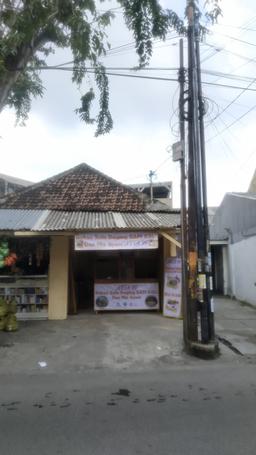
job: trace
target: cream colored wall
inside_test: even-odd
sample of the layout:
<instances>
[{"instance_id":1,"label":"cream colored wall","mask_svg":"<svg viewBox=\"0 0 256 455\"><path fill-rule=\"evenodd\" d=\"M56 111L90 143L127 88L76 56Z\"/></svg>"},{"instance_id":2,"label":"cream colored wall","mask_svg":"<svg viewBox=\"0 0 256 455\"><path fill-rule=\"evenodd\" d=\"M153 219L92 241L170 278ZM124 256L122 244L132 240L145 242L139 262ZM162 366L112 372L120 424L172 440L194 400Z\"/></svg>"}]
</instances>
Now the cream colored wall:
<instances>
[{"instance_id":1,"label":"cream colored wall","mask_svg":"<svg viewBox=\"0 0 256 455\"><path fill-rule=\"evenodd\" d=\"M48 318L52 320L61 320L67 318L68 298L68 274L69 252L69 241L68 237L60 236L51 236L50 253L49 280L49 295Z\"/></svg>"},{"instance_id":2,"label":"cream colored wall","mask_svg":"<svg viewBox=\"0 0 256 455\"><path fill-rule=\"evenodd\" d=\"M165 259L169 257L176 257L177 255L177 249L176 245L175 245L168 240L164 238L164 259ZM175 239L175 234L174 237Z\"/></svg>"}]
</instances>

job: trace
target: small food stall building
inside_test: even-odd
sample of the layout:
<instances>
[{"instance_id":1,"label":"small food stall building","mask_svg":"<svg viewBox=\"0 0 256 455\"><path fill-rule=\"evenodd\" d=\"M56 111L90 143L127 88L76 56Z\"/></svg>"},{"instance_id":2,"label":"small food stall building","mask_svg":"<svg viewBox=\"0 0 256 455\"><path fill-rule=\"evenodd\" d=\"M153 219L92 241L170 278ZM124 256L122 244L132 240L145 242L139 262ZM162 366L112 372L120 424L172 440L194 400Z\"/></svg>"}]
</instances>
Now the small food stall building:
<instances>
[{"instance_id":1,"label":"small food stall building","mask_svg":"<svg viewBox=\"0 0 256 455\"><path fill-rule=\"evenodd\" d=\"M181 295L180 250L179 236L180 228L180 211L169 209L165 204L155 206L147 197L118 182L85 164L81 164L65 172L8 196L0 207L0 295L7 300L16 300L19 319L40 318L65 319L67 315L87 310L99 311L120 310L159 310L170 316L180 316Z\"/></svg>"}]
</instances>

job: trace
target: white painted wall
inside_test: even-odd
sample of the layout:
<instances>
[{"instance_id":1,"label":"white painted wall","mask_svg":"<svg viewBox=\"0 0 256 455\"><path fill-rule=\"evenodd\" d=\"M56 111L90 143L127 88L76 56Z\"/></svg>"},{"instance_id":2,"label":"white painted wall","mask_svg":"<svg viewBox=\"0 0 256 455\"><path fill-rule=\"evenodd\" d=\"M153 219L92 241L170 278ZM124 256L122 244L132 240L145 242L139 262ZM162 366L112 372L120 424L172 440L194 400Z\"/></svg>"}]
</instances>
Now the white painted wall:
<instances>
[{"instance_id":1,"label":"white painted wall","mask_svg":"<svg viewBox=\"0 0 256 455\"><path fill-rule=\"evenodd\" d=\"M229 259L228 246L223 246L222 250L223 264L223 291L224 295L229 295L231 292L232 287L230 277L230 270Z\"/></svg>"},{"instance_id":2,"label":"white painted wall","mask_svg":"<svg viewBox=\"0 0 256 455\"><path fill-rule=\"evenodd\" d=\"M240 300L245 301L256 306L256 236L248 238L234 244L229 245L231 276L231 280L232 286L231 295Z\"/></svg>"}]
</instances>

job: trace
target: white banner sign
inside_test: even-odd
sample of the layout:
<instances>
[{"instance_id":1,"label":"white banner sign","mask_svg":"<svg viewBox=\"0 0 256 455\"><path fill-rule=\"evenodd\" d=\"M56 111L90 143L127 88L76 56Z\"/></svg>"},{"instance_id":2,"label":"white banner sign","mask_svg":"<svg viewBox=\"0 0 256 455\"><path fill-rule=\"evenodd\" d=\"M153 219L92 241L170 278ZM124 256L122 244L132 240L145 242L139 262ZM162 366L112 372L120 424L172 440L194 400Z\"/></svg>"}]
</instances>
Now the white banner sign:
<instances>
[{"instance_id":1,"label":"white banner sign","mask_svg":"<svg viewBox=\"0 0 256 455\"><path fill-rule=\"evenodd\" d=\"M95 311L120 310L152 310L159 309L159 288L158 283L155 282L151 283L109 283L103 284L97 282L94 286L94 307Z\"/></svg>"},{"instance_id":2,"label":"white banner sign","mask_svg":"<svg viewBox=\"0 0 256 455\"><path fill-rule=\"evenodd\" d=\"M158 236L156 233L138 232L111 232L107 233L88 233L80 234L75 236L75 250L107 250L150 249L154 249L158 248Z\"/></svg>"},{"instance_id":3,"label":"white banner sign","mask_svg":"<svg viewBox=\"0 0 256 455\"><path fill-rule=\"evenodd\" d=\"M181 258L172 257L174 258L167 258L165 264L164 289L164 303L163 314L170 317L177 318L181 317L181 305L182 285L182 281Z\"/></svg>"}]
</instances>

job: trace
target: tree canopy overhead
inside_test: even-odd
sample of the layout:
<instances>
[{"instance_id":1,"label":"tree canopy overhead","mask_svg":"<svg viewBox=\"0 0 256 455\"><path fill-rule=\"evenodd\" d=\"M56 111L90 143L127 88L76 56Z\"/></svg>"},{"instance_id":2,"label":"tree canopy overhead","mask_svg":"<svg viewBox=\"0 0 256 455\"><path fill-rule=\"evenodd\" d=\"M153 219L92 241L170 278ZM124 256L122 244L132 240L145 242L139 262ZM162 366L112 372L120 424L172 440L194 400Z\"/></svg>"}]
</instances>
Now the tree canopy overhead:
<instances>
[{"instance_id":1,"label":"tree canopy overhead","mask_svg":"<svg viewBox=\"0 0 256 455\"><path fill-rule=\"evenodd\" d=\"M81 106L75 110L83 121L96 124L96 135L107 133L111 130L113 123L109 108L109 89L108 80L102 60L110 46L107 39L107 30L115 17L115 8L108 9L112 2L101 0L1 0L0 5L0 112L6 105L15 109L18 121L24 121L28 116L32 98L36 96L43 96L44 90L40 76L40 68L47 66L47 57L58 48L67 48L71 50L73 57L73 68L72 81L79 86L86 75L88 66L93 67L95 71L95 80L99 93L99 102L97 119L90 117L90 107L95 98L93 87L88 87L88 91L81 97ZM116 0L123 14L127 28L133 33L138 59L138 65L143 66L147 65L152 54L154 38L159 38L164 40L167 34L172 29L183 35L187 32L183 21L174 10L162 8L158 0ZM220 13L219 0L205 0L210 10L205 13L211 20L215 20ZM198 0L184 1L184 8L189 4L198 4ZM175 0L170 0L170 4L175 4ZM106 10L102 11L104 5Z\"/></svg>"}]
</instances>

